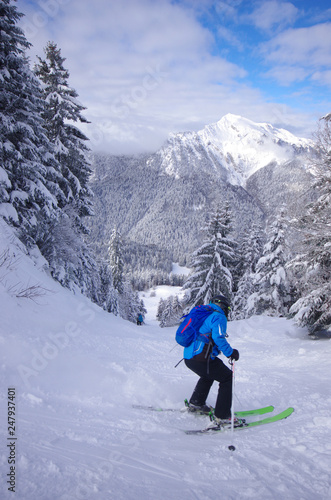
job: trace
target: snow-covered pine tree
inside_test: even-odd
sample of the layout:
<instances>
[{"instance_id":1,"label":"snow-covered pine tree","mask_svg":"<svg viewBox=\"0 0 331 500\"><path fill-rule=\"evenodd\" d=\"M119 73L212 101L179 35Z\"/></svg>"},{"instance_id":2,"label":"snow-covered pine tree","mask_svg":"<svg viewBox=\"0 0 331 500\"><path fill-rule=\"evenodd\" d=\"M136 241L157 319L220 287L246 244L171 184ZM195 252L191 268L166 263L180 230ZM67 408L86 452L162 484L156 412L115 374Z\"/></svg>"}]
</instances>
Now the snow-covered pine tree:
<instances>
[{"instance_id":1,"label":"snow-covered pine tree","mask_svg":"<svg viewBox=\"0 0 331 500\"><path fill-rule=\"evenodd\" d=\"M139 314L140 314L144 317L147 311L146 310L143 301L139 298L139 294L133 290L128 278L125 274L124 268L123 249L123 241L120 233L117 228L114 228L111 234L108 248L110 269L112 277L113 286L118 295L118 312L121 317L135 323Z\"/></svg>"},{"instance_id":2,"label":"snow-covered pine tree","mask_svg":"<svg viewBox=\"0 0 331 500\"><path fill-rule=\"evenodd\" d=\"M254 293L254 278L257 263L262 253L264 236L262 228L258 224L253 223L250 229L244 234L240 250L241 262L240 266L241 274L231 309L231 319L244 319L247 315L246 306L247 308L247 300L250 295Z\"/></svg>"},{"instance_id":3,"label":"snow-covered pine tree","mask_svg":"<svg viewBox=\"0 0 331 500\"><path fill-rule=\"evenodd\" d=\"M300 273L298 286L301 296L293 305L290 310L290 314L295 318L299 325L308 327L310 333L325 329L331 330L331 112L323 118L323 124L319 129L316 135L315 146L319 154L318 160L314 162L316 181L313 188L318 194L317 199L309 205L303 217L295 223L299 233L303 250L290 264Z\"/></svg>"},{"instance_id":4,"label":"snow-covered pine tree","mask_svg":"<svg viewBox=\"0 0 331 500\"><path fill-rule=\"evenodd\" d=\"M169 298L165 299L164 305L161 316L160 323L160 327L162 328L168 326L171 321L173 317L173 297L167 297Z\"/></svg>"},{"instance_id":5,"label":"snow-covered pine tree","mask_svg":"<svg viewBox=\"0 0 331 500\"><path fill-rule=\"evenodd\" d=\"M121 317L135 324L140 313L143 317L144 318L147 311L142 300L140 298L138 292L132 290L132 288L128 280L126 280L123 285L123 290L121 294L119 294L119 312Z\"/></svg>"},{"instance_id":6,"label":"snow-covered pine tree","mask_svg":"<svg viewBox=\"0 0 331 500\"><path fill-rule=\"evenodd\" d=\"M41 113L42 109L41 91L39 83L29 67L28 61L25 55L25 51L30 45L26 39L24 33L16 24L23 15L17 11L16 6L11 5L11 0L0 0L0 79L1 83L0 104L0 139L1 143L0 158L1 162L0 171L0 214L10 223L19 228L19 237L28 245L33 245L39 238L43 238L49 231L49 224L59 216L59 210L57 206L57 197L62 193L57 183L56 162L52 149L48 142Z\"/></svg>"},{"instance_id":7,"label":"snow-covered pine tree","mask_svg":"<svg viewBox=\"0 0 331 500\"><path fill-rule=\"evenodd\" d=\"M63 66L64 58L61 57L60 51L55 44L49 43L46 48L46 60L39 59L39 63L34 70L39 79L42 89L43 106L40 113L45 125L47 140L52 145L57 163L53 168L57 189L55 193L56 200L61 212L57 220L52 222L46 237L39 237L37 244L49 263L52 275L56 279L63 285L71 289L77 288L98 303L98 284L99 280L98 269L89 249L84 241L83 236L87 231L83 220L85 216L92 215L92 194L88 186L88 181L91 170L87 154L89 150L85 143L88 139L72 122L87 122L80 113L85 108L76 100L77 92L68 86L69 73Z\"/></svg>"},{"instance_id":8,"label":"snow-covered pine tree","mask_svg":"<svg viewBox=\"0 0 331 500\"><path fill-rule=\"evenodd\" d=\"M143 300L139 298L139 296L138 292L135 291L134 293L138 300L137 304L138 306L138 308L136 316L136 321L140 313L142 316L144 320L147 312L146 306L145 308L144 302Z\"/></svg>"},{"instance_id":9,"label":"snow-covered pine tree","mask_svg":"<svg viewBox=\"0 0 331 500\"><path fill-rule=\"evenodd\" d=\"M100 280L99 301L99 305L106 311L115 315L119 315L119 306L118 304L119 300L118 296L118 292L113 286L112 276L111 272L110 267L107 262L100 265Z\"/></svg>"},{"instance_id":10,"label":"snow-covered pine tree","mask_svg":"<svg viewBox=\"0 0 331 500\"><path fill-rule=\"evenodd\" d=\"M179 324L180 321L179 321L183 314L183 309L180 301L177 295L175 295L173 301L173 306L174 318L173 318L175 322L174 324Z\"/></svg>"},{"instance_id":11,"label":"snow-covered pine tree","mask_svg":"<svg viewBox=\"0 0 331 500\"><path fill-rule=\"evenodd\" d=\"M285 215L285 210L282 208L274 221L270 225L269 234L269 238L263 249L263 253L256 265L256 270L253 282L255 292L248 297L246 308L247 316L265 314L272 316L282 316L287 314L291 302L290 283L287 275L286 266L287 259L285 241L285 235L288 224Z\"/></svg>"},{"instance_id":12,"label":"snow-covered pine tree","mask_svg":"<svg viewBox=\"0 0 331 500\"><path fill-rule=\"evenodd\" d=\"M188 290L188 306L191 307L202 304L208 304L213 295L222 294L231 298L233 282L231 267L237 259L236 251L237 243L229 237L232 230L232 221L230 208L228 203L223 205L219 205L211 215L209 221L203 229L205 236L202 246L195 251L192 256L192 264L189 266L194 269L187 279L183 286L184 290Z\"/></svg>"},{"instance_id":13,"label":"snow-covered pine tree","mask_svg":"<svg viewBox=\"0 0 331 500\"><path fill-rule=\"evenodd\" d=\"M165 307L165 299L164 299L161 297L158 304L157 312L156 317L159 322L161 322L162 318L162 314Z\"/></svg>"},{"instance_id":14,"label":"snow-covered pine tree","mask_svg":"<svg viewBox=\"0 0 331 500\"><path fill-rule=\"evenodd\" d=\"M35 67L35 72L42 83L44 103L43 117L45 121L48 139L54 146L57 159L60 165L62 179L60 183L66 199L59 200L60 206L66 211L68 204L71 209L71 217L75 212L75 224L80 231L86 231L82 217L92 215L92 193L88 185L89 178L91 173L90 162L87 155L90 149L86 146L87 137L73 124L77 122L88 123L82 114L85 108L77 100L78 95L75 89L71 88L68 83L69 71L62 66L65 60L61 55L61 51L54 42L49 42L45 49L45 60L38 57L39 63Z\"/></svg>"},{"instance_id":15,"label":"snow-covered pine tree","mask_svg":"<svg viewBox=\"0 0 331 500\"><path fill-rule=\"evenodd\" d=\"M121 294L123 293L124 289L124 283L125 279L124 272L123 246L123 243L121 235L117 228L114 228L111 234L108 249L109 256L110 262L110 267L112 275L113 283L114 288Z\"/></svg>"},{"instance_id":16,"label":"snow-covered pine tree","mask_svg":"<svg viewBox=\"0 0 331 500\"><path fill-rule=\"evenodd\" d=\"M171 296L164 300L162 311L159 315L160 327L168 327L173 326L179 324L181 316L183 315L183 311L179 300L177 295L175 296Z\"/></svg>"}]
</instances>

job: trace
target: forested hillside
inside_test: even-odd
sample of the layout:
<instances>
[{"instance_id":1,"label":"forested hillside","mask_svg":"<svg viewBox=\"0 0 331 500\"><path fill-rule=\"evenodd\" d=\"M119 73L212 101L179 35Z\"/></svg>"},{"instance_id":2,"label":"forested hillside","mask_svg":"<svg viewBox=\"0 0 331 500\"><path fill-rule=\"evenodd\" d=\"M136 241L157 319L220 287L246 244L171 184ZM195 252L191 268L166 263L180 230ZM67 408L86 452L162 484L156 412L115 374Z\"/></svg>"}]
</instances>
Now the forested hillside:
<instances>
[{"instance_id":1,"label":"forested hillside","mask_svg":"<svg viewBox=\"0 0 331 500\"><path fill-rule=\"evenodd\" d=\"M309 158L312 152L312 143L266 124L257 124L238 116L229 115L217 123L209 126L198 133L187 133L172 135L162 149L153 154L134 156L117 156L93 154L92 167L93 173L90 185L95 195L94 200L95 217L90 220L91 242L100 258L105 254L110 233L115 226L120 229L126 247L134 248L134 252L127 253L126 265L135 276L135 283L139 282L143 271L149 275L153 269L169 271L172 262L178 262L182 265L190 265L191 253L202 243L201 229L219 203L230 203L233 219L233 237L240 243L253 224L264 227L268 218L273 217L281 204L287 203L294 212L301 209L305 202L313 196ZM164 259L155 266L146 260L147 248L154 248L153 252L165 252Z\"/></svg>"},{"instance_id":2,"label":"forested hillside","mask_svg":"<svg viewBox=\"0 0 331 500\"><path fill-rule=\"evenodd\" d=\"M0 0L1 78L2 85L0 117L1 162L0 171L0 208L1 222L13 227L27 254L41 253L46 271L63 286L75 292L80 291L105 310L135 323L138 314L146 311L136 291L163 283L181 285L185 278L170 274L174 262L193 270L183 288L188 291L179 308L191 307L195 299L206 302L216 288L229 295L234 305L232 313L234 318L260 314L294 316L300 325L307 325L312 333L329 327L331 320L330 259L330 113L321 118L314 142L295 136L288 131L231 114L197 132L172 133L164 146L154 153L136 156L113 156L90 151L87 137L78 126L87 122L77 92L70 84L70 74L60 47L49 41L32 69L24 51L31 45L18 23L22 15L10 0ZM11 266L7 248L1 248L0 265L5 269ZM174 298L172 302L178 314L178 301Z\"/></svg>"},{"instance_id":3,"label":"forested hillside","mask_svg":"<svg viewBox=\"0 0 331 500\"><path fill-rule=\"evenodd\" d=\"M144 245L155 245L160 249L167 249L169 261L178 261L182 264L187 263L189 254L200 240L200 229L208 216L208 211L220 201L229 201L233 209L237 234L243 233L252 222L263 218L264 214L252 196L242 186L234 186L213 173L193 169L186 177L169 176L160 169L160 165L149 162L147 157L118 157L94 155L93 165L94 173L91 183L91 187L95 195L94 199L95 215L91 220L91 240L106 245L113 227L117 226L126 239ZM98 175L100 165L104 175Z\"/></svg>"}]
</instances>

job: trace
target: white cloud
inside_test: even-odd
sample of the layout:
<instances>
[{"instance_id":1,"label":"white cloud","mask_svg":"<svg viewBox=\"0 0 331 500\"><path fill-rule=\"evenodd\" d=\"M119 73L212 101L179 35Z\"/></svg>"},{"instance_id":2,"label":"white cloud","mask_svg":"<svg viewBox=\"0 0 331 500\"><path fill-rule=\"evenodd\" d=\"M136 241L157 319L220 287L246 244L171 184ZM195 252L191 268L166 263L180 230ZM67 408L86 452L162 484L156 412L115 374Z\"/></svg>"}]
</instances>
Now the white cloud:
<instances>
[{"instance_id":1,"label":"white cloud","mask_svg":"<svg viewBox=\"0 0 331 500\"><path fill-rule=\"evenodd\" d=\"M17 0L18 8L27 15L22 22L27 30L27 37L34 45L31 54L32 60L36 54L43 56L43 49L49 40L55 41L66 59L65 65L70 71L70 84L78 91L80 100L87 108L85 115L92 123L85 130L94 148L106 149L115 153L154 150L162 144L169 133L184 130L198 130L208 123L215 122L228 112L237 113L257 121L272 121L276 107L260 90L253 88L246 83L247 74L243 67L213 53L214 43L212 32L198 21L193 8L201 9L201 3L190 0L185 1L185 6L168 0L92 0ZM238 47L241 41L224 28L221 34ZM234 5L222 2L218 4L219 12L229 14ZM288 120L289 113L283 113L284 123L293 123L294 119ZM299 112L301 124L307 122ZM277 51L277 44L271 50Z\"/></svg>"},{"instance_id":2,"label":"white cloud","mask_svg":"<svg viewBox=\"0 0 331 500\"><path fill-rule=\"evenodd\" d=\"M226 27L224 26L220 26L217 31L218 36L222 39L226 41L239 50L243 50L244 46L243 44L235 34L235 33Z\"/></svg>"},{"instance_id":3,"label":"white cloud","mask_svg":"<svg viewBox=\"0 0 331 500\"><path fill-rule=\"evenodd\" d=\"M327 85L331 88L331 70L328 70L324 71L320 71L314 72L311 78L314 81Z\"/></svg>"},{"instance_id":4,"label":"white cloud","mask_svg":"<svg viewBox=\"0 0 331 500\"><path fill-rule=\"evenodd\" d=\"M309 76L314 75L314 80L324 84L329 82L324 71L331 66L331 23L324 23L306 28L290 29L279 34L268 42L261 46L261 53L264 55L266 62L274 66L267 74L273 77L282 84L287 84L297 81L302 81Z\"/></svg>"},{"instance_id":5,"label":"white cloud","mask_svg":"<svg viewBox=\"0 0 331 500\"><path fill-rule=\"evenodd\" d=\"M240 5L240 1L235 2L229 1L231 2L226 2L220 1L216 3L215 9L218 15L223 18L229 18L234 21L237 17L238 13L238 8Z\"/></svg>"},{"instance_id":6,"label":"white cloud","mask_svg":"<svg viewBox=\"0 0 331 500\"><path fill-rule=\"evenodd\" d=\"M304 80L309 76L309 71L303 68L294 66L283 66L275 66L264 74L265 77L278 81L281 85L288 86L294 83L300 82Z\"/></svg>"},{"instance_id":7,"label":"white cloud","mask_svg":"<svg viewBox=\"0 0 331 500\"><path fill-rule=\"evenodd\" d=\"M331 23L324 23L317 25L304 28L290 29L283 32L262 46L262 51L268 61L285 64L298 64L307 67L331 66Z\"/></svg>"},{"instance_id":8,"label":"white cloud","mask_svg":"<svg viewBox=\"0 0 331 500\"><path fill-rule=\"evenodd\" d=\"M190 121L184 113L194 117L211 113L218 120L217 110L221 106L217 103L206 102L210 93L219 101L224 94L220 87L234 85L237 80L246 77L246 71L221 57L210 55L210 47L213 40L210 32L195 19L191 11L165 0L157 2L150 0L127 0L123 2L104 0L59 0L68 2L49 23L45 22L35 32L34 40L35 44L34 51L43 56L42 49L51 37L60 47L70 73L70 83L78 91L81 101L88 109L85 114L93 123L95 135L100 136L94 143L109 141L122 147L126 140L133 147L153 147L165 134ZM27 22L31 28L37 17L33 11L28 10Z\"/></svg>"},{"instance_id":9,"label":"white cloud","mask_svg":"<svg viewBox=\"0 0 331 500\"><path fill-rule=\"evenodd\" d=\"M250 20L260 29L268 31L274 29L275 27L280 28L290 25L294 22L298 15L299 11L291 2L283 2L275 0L271 0L262 3L255 9L253 13L249 15Z\"/></svg>"}]
</instances>

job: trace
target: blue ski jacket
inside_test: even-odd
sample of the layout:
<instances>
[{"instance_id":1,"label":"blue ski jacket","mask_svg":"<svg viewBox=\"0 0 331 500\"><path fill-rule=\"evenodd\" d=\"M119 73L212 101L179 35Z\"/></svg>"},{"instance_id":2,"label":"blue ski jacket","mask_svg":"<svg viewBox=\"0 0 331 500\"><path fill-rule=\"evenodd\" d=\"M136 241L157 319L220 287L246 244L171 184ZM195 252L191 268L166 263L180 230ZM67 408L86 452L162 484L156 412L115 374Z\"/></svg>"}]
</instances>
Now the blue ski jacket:
<instances>
[{"instance_id":1,"label":"blue ski jacket","mask_svg":"<svg viewBox=\"0 0 331 500\"><path fill-rule=\"evenodd\" d=\"M205 345L209 343L210 333L213 343L213 350L210 358L213 359L221 352L227 357L231 356L233 352L233 349L226 339L227 319L224 312L218 305L211 303L210 305L215 311L208 316L200 328L198 338L189 346L184 348L184 359L190 359L199 354L203 351Z\"/></svg>"}]
</instances>

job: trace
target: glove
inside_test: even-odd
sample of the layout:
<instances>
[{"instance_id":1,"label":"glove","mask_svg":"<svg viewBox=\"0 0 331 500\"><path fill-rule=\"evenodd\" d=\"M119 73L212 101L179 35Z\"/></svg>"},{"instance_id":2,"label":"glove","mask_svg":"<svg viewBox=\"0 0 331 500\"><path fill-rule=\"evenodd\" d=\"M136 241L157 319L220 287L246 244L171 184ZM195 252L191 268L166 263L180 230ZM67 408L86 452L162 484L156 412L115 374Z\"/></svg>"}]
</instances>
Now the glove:
<instances>
[{"instance_id":1,"label":"glove","mask_svg":"<svg viewBox=\"0 0 331 500\"><path fill-rule=\"evenodd\" d=\"M230 357L228 358L232 361L235 360L233 361L238 361L239 359L239 351L237 349L233 349L233 351Z\"/></svg>"}]
</instances>

